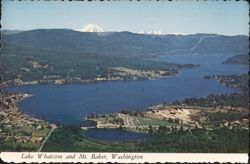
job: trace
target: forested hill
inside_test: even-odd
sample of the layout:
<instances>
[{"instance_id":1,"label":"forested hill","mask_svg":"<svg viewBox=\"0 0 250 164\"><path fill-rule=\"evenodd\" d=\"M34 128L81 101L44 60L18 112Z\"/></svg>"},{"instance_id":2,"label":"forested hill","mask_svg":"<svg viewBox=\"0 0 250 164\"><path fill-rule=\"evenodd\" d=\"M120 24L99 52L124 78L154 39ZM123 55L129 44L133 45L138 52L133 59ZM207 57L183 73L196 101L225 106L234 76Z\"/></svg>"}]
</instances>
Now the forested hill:
<instances>
[{"instance_id":1,"label":"forested hill","mask_svg":"<svg viewBox=\"0 0 250 164\"><path fill-rule=\"evenodd\" d=\"M93 53L75 53L72 49L72 53L55 51L32 48L26 48L23 46L9 45L5 46L1 53L0 60L1 75L2 81L8 84L23 84L52 83L69 83L93 81L104 80L126 80L147 79L156 78L160 76L165 76L172 75L178 72L179 69L186 68L192 68L197 66L190 64L177 64L160 61L147 60L137 57L132 57L110 56ZM134 74L128 73L132 71Z\"/></svg>"},{"instance_id":2,"label":"forested hill","mask_svg":"<svg viewBox=\"0 0 250 164\"><path fill-rule=\"evenodd\" d=\"M94 53L102 55L119 56L144 56L149 57L168 54L179 53L235 53L239 54L248 52L248 36L227 36L212 34L177 35L151 35L139 34L128 32L110 32L96 33L80 32L67 29L38 29L36 30L27 31L6 35L2 35L2 39L3 47L10 45L23 46L21 47L40 49L60 52L77 53Z\"/></svg>"},{"instance_id":3,"label":"forested hill","mask_svg":"<svg viewBox=\"0 0 250 164\"><path fill-rule=\"evenodd\" d=\"M229 58L225 61L224 60L223 64L237 64L248 65L249 63L249 56L246 54L238 54L240 55L235 55Z\"/></svg>"},{"instance_id":4,"label":"forested hill","mask_svg":"<svg viewBox=\"0 0 250 164\"><path fill-rule=\"evenodd\" d=\"M145 58L178 53L184 54L193 53L212 53L216 55L216 53L245 54L248 52L248 36L227 36L212 34L178 35L153 35L139 34L128 32L103 32L99 33L91 32L80 32L68 29L38 29L29 31L19 31L15 33L2 34L2 46L0 59L1 61L0 65L2 70L2 78L4 82L16 84L32 83L54 83L77 82L101 80L153 79L162 76L166 76L176 74L180 68L192 68L196 66L188 64L178 64L149 60Z\"/></svg>"}]
</instances>

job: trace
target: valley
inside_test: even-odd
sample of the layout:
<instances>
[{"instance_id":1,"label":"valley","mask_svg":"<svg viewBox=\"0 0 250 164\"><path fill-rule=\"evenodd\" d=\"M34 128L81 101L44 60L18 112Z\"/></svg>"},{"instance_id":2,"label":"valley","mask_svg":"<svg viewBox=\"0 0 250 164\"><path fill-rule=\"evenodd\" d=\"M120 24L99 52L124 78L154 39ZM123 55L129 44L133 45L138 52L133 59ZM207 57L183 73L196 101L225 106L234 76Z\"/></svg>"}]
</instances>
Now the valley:
<instances>
[{"instance_id":1,"label":"valley","mask_svg":"<svg viewBox=\"0 0 250 164\"><path fill-rule=\"evenodd\" d=\"M49 29L4 33L3 38L3 47L1 55L1 97L1 137L4 142L0 150L7 151L57 151L89 152L93 151L106 152L114 151L123 152L225 152L233 153L247 152L246 142L249 130L248 89L248 65L246 65L245 56L237 56L237 54L247 54L247 36L226 36L214 34L174 35L160 35L138 34L127 32L82 32L66 29ZM88 121L91 125L86 125Z\"/></svg>"}]
</instances>

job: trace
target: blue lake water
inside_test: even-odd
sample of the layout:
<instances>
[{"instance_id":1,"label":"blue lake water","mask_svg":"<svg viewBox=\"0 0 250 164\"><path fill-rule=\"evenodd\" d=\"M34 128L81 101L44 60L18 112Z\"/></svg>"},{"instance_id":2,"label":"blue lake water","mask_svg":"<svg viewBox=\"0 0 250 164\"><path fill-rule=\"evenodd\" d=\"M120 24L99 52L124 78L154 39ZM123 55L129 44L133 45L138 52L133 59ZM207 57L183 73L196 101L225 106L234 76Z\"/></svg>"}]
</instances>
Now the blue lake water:
<instances>
[{"instance_id":1,"label":"blue lake water","mask_svg":"<svg viewBox=\"0 0 250 164\"><path fill-rule=\"evenodd\" d=\"M140 133L136 133L122 130L116 129L91 129L87 131L84 134L88 137L100 140L112 140L123 141L136 140L141 139L145 139L149 136L148 135Z\"/></svg>"},{"instance_id":2,"label":"blue lake water","mask_svg":"<svg viewBox=\"0 0 250 164\"><path fill-rule=\"evenodd\" d=\"M249 67L240 65L226 65L220 63L232 55L218 54L209 55L203 54L201 55L183 55L163 56L158 59L177 63L187 63L200 64L200 67L192 69L183 70L175 76L154 80L124 81L111 81L89 84L75 84L53 85L16 86L7 87L5 90L12 92L33 94L34 96L26 99L18 104L18 106L22 111L53 122L61 121L66 124L83 122L84 118L92 113L108 113L117 112L123 110L145 110L146 106L167 102L171 102L177 100L182 100L189 97L199 97L206 96L212 93L217 94L228 93L236 91L235 89L224 87L214 80L209 80L202 78L206 75L221 74L236 74L247 73Z\"/></svg>"}]
</instances>

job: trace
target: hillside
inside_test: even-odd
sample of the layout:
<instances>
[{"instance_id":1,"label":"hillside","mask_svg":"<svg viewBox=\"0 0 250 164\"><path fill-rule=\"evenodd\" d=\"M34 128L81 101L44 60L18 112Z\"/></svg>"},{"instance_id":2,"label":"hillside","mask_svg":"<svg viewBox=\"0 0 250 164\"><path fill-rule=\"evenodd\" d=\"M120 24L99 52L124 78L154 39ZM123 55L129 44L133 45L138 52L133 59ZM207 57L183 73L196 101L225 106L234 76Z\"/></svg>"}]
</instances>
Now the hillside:
<instances>
[{"instance_id":1,"label":"hillside","mask_svg":"<svg viewBox=\"0 0 250 164\"><path fill-rule=\"evenodd\" d=\"M248 55L240 54L239 55L235 55L229 58L225 61L224 60L223 64L237 64L248 65L249 63L249 56Z\"/></svg>"},{"instance_id":2,"label":"hillside","mask_svg":"<svg viewBox=\"0 0 250 164\"><path fill-rule=\"evenodd\" d=\"M2 34L2 45L1 60L2 80L8 84L26 84L49 83L94 82L92 81L115 80L124 80L153 79L176 74L180 68L192 68L196 65L188 64L177 64L160 61L154 61L147 59L161 55L180 53L184 54L189 53L246 53L248 50L248 41L246 36L225 36L213 34L177 35L159 35L137 34L129 32L80 32L67 29L36 29L38 30L25 31L6 35Z\"/></svg>"},{"instance_id":3,"label":"hillside","mask_svg":"<svg viewBox=\"0 0 250 164\"><path fill-rule=\"evenodd\" d=\"M1 61L2 77L2 81L8 84L26 84L49 83L57 83L88 82L103 80L127 80L148 79L171 75L177 73L179 69L186 68L191 68L196 65L184 64L183 65L165 62L146 60L136 57L123 57L102 55L93 53L76 53L72 52L70 53L30 48L24 48L23 46L7 45L4 48L0 57Z\"/></svg>"},{"instance_id":4,"label":"hillside","mask_svg":"<svg viewBox=\"0 0 250 164\"><path fill-rule=\"evenodd\" d=\"M175 53L248 53L248 36L227 36L212 34L177 35L151 35L139 34L128 32L104 32L100 33L92 32L80 32L67 29L38 29L36 30L26 31L9 35L3 35L2 40L4 45L12 44L29 48L41 49L46 50L73 53L94 53L102 55L117 56L145 56L149 57Z\"/></svg>"}]
</instances>

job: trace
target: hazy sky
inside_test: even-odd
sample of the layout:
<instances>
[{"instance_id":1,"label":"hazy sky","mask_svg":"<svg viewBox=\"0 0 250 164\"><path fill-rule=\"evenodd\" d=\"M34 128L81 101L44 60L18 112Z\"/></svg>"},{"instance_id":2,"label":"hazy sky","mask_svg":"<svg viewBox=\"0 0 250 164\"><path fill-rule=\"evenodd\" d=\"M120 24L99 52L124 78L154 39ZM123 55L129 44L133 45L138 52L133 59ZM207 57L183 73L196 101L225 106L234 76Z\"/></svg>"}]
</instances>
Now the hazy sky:
<instances>
[{"instance_id":1,"label":"hazy sky","mask_svg":"<svg viewBox=\"0 0 250 164\"><path fill-rule=\"evenodd\" d=\"M135 1L117 2L71 2L53 1L49 2L43 1L29 1L27 2L23 1L19 2L5 1L2 2L2 18L1 23L3 29L18 30L25 30L47 28L62 28L79 29L88 24L95 24L109 31L127 31L138 32L142 30L148 31L153 30L175 33L193 34L194 33L214 33L228 35L248 35L248 24L249 20L248 15L248 3L243 1L239 2L231 1L233 2L215 1L212 0L207 2L203 1L178 1L168 2L170 1L150 2L139 2Z\"/></svg>"}]
</instances>

